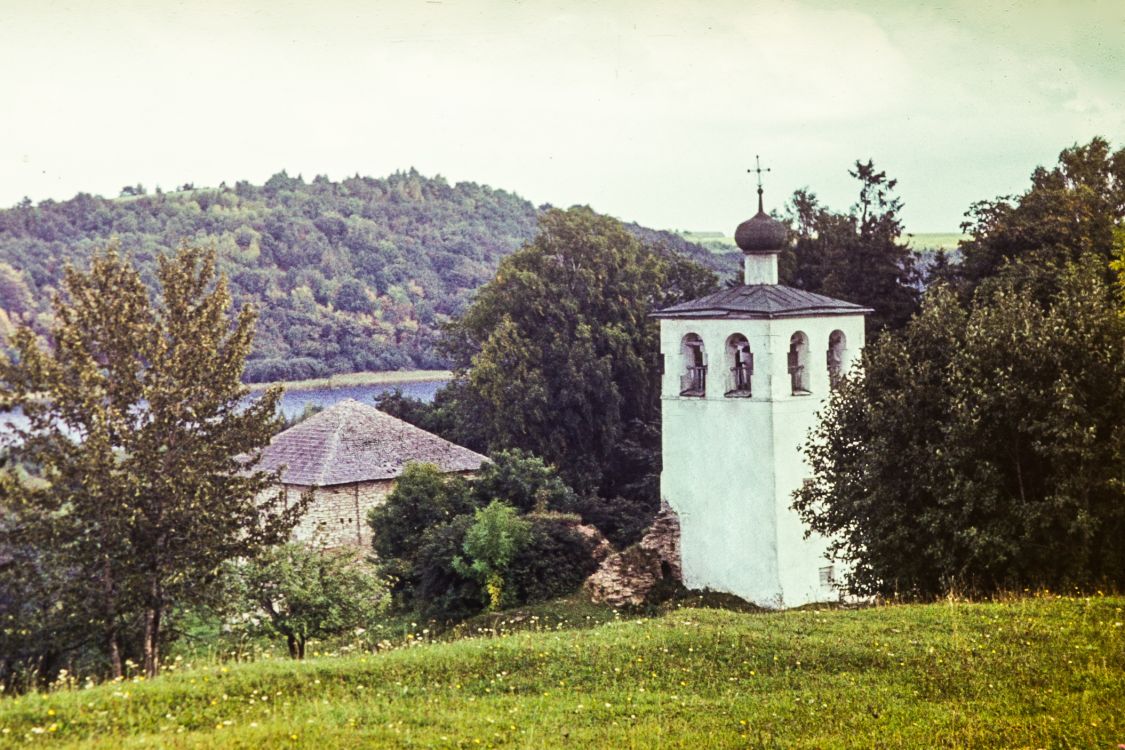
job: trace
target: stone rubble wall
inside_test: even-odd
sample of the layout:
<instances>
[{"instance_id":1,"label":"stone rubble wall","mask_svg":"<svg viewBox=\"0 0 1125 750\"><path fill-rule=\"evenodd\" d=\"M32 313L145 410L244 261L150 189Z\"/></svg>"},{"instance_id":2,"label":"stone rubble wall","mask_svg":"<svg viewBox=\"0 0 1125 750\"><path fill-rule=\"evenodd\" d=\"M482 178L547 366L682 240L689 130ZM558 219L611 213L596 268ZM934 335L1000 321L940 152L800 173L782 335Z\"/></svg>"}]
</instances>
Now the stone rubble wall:
<instances>
[{"instance_id":1,"label":"stone rubble wall","mask_svg":"<svg viewBox=\"0 0 1125 750\"><path fill-rule=\"evenodd\" d=\"M367 482L314 488L312 501L292 534L292 540L332 548L354 545L369 550L371 542L371 530L367 522L368 512L373 508L384 503L394 484L393 480L380 480ZM298 485L284 485L286 502L294 502L310 487Z\"/></svg>"},{"instance_id":2,"label":"stone rubble wall","mask_svg":"<svg viewBox=\"0 0 1125 750\"><path fill-rule=\"evenodd\" d=\"M671 508L664 505L641 541L621 552L609 555L584 584L584 588L595 602L604 602L613 606L638 606L644 603L654 588L670 579L676 582L682 581L679 519Z\"/></svg>"}]
</instances>

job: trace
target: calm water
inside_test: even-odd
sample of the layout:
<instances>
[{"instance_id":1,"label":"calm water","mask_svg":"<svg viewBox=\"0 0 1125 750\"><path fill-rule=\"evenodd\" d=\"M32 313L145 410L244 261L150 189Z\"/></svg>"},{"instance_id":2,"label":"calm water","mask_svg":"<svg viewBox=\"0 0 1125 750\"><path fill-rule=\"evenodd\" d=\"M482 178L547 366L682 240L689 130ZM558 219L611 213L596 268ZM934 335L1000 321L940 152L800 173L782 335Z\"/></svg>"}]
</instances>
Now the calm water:
<instances>
[{"instance_id":1,"label":"calm water","mask_svg":"<svg viewBox=\"0 0 1125 750\"><path fill-rule=\"evenodd\" d=\"M284 393L281 403L281 408L286 418L291 418L301 413L309 402L325 408L348 398L373 406L376 396L400 387L406 395L428 402L432 401L437 390L444 386L447 381L430 381L428 382L406 382L402 383L324 388L304 390L288 390Z\"/></svg>"},{"instance_id":2,"label":"calm water","mask_svg":"<svg viewBox=\"0 0 1125 750\"><path fill-rule=\"evenodd\" d=\"M398 387L407 395L428 402L432 401L437 390L444 386L448 381L432 381L428 382L405 382L401 383L298 390L287 390L282 397L281 409L287 419L301 413L309 402L325 408L345 399L354 399L362 403L374 405L375 396ZM5 424L10 421L20 427L25 427L27 423L20 411L16 410L12 412L0 413L0 446L12 437Z\"/></svg>"}]
</instances>

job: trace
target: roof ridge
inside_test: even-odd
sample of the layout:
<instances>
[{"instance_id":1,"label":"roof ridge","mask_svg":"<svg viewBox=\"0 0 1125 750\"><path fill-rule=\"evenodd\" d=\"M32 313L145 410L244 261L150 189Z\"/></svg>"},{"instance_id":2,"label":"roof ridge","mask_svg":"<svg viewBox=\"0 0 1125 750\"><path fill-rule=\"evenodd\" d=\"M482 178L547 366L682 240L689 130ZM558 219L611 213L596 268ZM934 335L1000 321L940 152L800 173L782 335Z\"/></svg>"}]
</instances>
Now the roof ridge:
<instances>
[{"instance_id":1,"label":"roof ridge","mask_svg":"<svg viewBox=\"0 0 1125 750\"><path fill-rule=\"evenodd\" d=\"M652 316L658 318L723 318L730 317L763 318L767 319L808 316L830 316L872 313L868 307L822 294L780 284L749 284L723 289L693 300L684 301L654 312Z\"/></svg>"},{"instance_id":2,"label":"roof ridge","mask_svg":"<svg viewBox=\"0 0 1125 750\"><path fill-rule=\"evenodd\" d=\"M330 441L326 454L326 459L322 465L318 477L318 486L323 486L326 473L328 472L330 466L334 464L340 441L340 436L346 424L345 420L341 419L338 423Z\"/></svg>"}]
</instances>

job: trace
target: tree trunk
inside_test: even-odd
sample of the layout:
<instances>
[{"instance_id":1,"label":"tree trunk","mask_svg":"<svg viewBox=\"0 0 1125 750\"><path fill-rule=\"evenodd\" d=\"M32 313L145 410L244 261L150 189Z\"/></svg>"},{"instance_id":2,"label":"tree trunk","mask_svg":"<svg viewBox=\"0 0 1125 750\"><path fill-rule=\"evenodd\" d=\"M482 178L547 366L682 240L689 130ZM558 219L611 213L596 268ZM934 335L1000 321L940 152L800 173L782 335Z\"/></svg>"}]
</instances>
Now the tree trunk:
<instances>
[{"instance_id":1,"label":"tree trunk","mask_svg":"<svg viewBox=\"0 0 1125 750\"><path fill-rule=\"evenodd\" d=\"M300 657L297 643L297 639L295 635L291 633L286 633L289 654L292 659L299 659Z\"/></svg>"},{"instance_id":2,"label":"tree trunk","mask_svg":"<svg viewBox=\"0 0 1125 750\"><path fill-rule=\"evenodd\" d=\"M36 684L42 688L46 688L52 683L52 678L56 675L61 658L61 654L53 650L48 650L41 655L36 674Z\"/></svg>"},{"instance_id":3,"label":"tree trunk","mask_svg":"<svg viewBox=\"0 0 1125 750\"><path fill-rule=\"evenodd\" d=\"M102 579L103 593L105 597L103 604L107 619L106 642L109 655L112 677L118 679L123 677L123 664L121 654L119 629L116 615L114 583L108 560L103 564Z\"/></svg>"},{"instance_id":4,"label":"tree trunk","mask_svg":"<svg viewBox=\"0 0 1125 750\"><path fill-rule=\"evenodd\" d=\"M149 606L145 610L144 657L144 671L147 678L155 677L159 670L159 634L162 605L162 593L158 582L153 581L151 585Z\"/></svg>"},{"instance_id":5,"label":"tree trunk","mask_svg":"<svg viewBox=\"0 0 1125 750\"><path fill-rule=\"evenodd\" d=\"M305 657L305 651L306 641L303 635L298 638L298 648L299 654L298 658L302 661Z\"/></svg>"},{"instance_id":6,"label":"tree trunk","mask_svg":"<svg viewBox=\"0 0 1125 750\"><path fill-rule=\"evenodd\" d=\"M159 670L159 643L160 607L148 607L145 611L144 660L144 671L147 678L155 677Z\"/></svg>"},{"instance_id":7,"label":"tree trunk","mask_svg":"<svg viewBox=\"0 0 1125 750\"><path fill-rule=\"evenodd\" d=\"M118 680L124 676L119 635L117 626L114 622L108 629L106 634L112 677Z\"/></svg>"}]
</instances>

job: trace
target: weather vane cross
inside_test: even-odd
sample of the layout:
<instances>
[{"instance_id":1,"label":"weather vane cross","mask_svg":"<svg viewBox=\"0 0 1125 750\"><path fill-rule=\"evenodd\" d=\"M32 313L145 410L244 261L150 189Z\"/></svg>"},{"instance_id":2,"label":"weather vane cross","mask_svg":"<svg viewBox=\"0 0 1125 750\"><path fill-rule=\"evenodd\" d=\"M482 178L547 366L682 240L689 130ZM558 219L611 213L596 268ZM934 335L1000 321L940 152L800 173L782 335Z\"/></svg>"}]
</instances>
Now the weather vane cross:
<instances>
[{"instance_id":1,"label":"weather vane cross","mask_svg":"<svg viewBox=\"0 0 1125 750\"><path fill-rule=\"evenodd\" d=\"M768 167L763 169L760 164L760 158L756 154L755 159L756 168L747 170L748 173L756 173L757 183L757 188L759 207L759 212L764 212L763 207L763 200L762 173L772 171Z\"/></svg>"}]
</instances>

